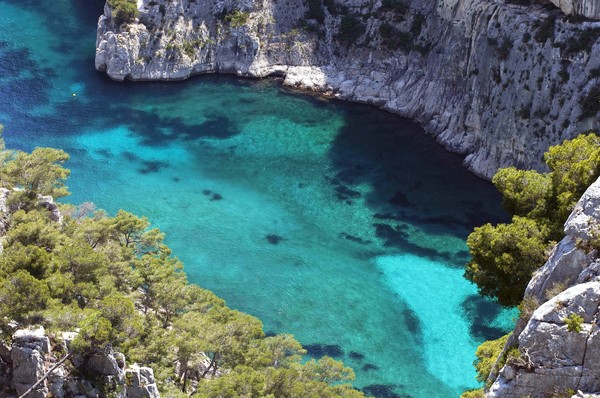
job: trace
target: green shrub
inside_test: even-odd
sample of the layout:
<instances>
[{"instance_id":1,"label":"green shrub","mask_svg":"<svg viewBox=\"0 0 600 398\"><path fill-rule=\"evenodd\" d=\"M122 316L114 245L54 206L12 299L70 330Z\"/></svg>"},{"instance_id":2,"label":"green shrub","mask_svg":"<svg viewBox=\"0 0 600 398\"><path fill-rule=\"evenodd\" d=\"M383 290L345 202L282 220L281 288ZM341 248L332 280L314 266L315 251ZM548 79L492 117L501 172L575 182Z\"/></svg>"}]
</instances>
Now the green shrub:
<instances>
[{"instance_id":1,"label":"green shrub","mask_svg":"<svg viewBox=\"0 0 600 398\"><path fill-rule=\"evenodd\" d=\"M473 363L477 371L477 381L484 383L488 378L493 366L497 360L505 345L509 335L507 334L495 340L484 341L476 350L476 356L477 358Z\"/></svg>"},{"instance_id":2,"label":"green shrub","mask_svg":"<svg viewBox=\"0 0 600 398\"><path fill-rule=\"evenodd\" d=\"M506 60L508 57L513 46L513 44L510 40L506 39L504 39L501 45L499 45L496 49L498 55L501 60Z\"/></svg>"},{"instance_id":3,"label":"green shrub","mask_svg":"<svg viewBox=\"0 0 600 398\"><path fill-rule=\"evenodd\" d=\"M560 43L559 47L561 50L561 55L564 57L568 57L582 51L590 51L593 44L597 41L600 34L600 28L589 28L591 29L577 30L574 35L570 37L564 42Z\"/></svg>"},{"instance_id":4,"label":"green shrub","mask_svg":"<svg viewBox=\"0 0 600 398\"><path fill-rule=\"evenodd\" d=\"M469 390L464 392L460 397L461 398L485 398L484 392L482 388L478 389L472 390Z\"/></svg>"},{"instance_id":5,"label":"green shrub","mask_svg":"<svg viewBox=\"0 0 600 398\"><path fill-rule=\"evenodd\" d=\"M570 332L578 333L582 331L583 319L582 317L574 313L570 313L568 317L564 319L565 324L567 325L567 330Z\"/></svg>"},{"instance_id":6,"label":"green shrub","mask_svg":"<svg viewBox=\"0 0 600 398\"><path fill-rule=\"evenodd\" d=\"M249 13L236 9L230 13L225 16L225 20L230 23L231 27L236 28L243 26L247 23L249 17Z\"/></svg>"},{"instance_id":7,"label":"green shrub","mask_svg":"<svg viewBox=\"0 0 600 398\"><path fill-rule=\"evenodd\" d=\"M421 31L426 19L425 15L420 13L417 13L414 17L413 21L412 22L410 31L414 37L416 37L420 35Z\"/></svg>"},{"instance_id":8,"label":"green shrub","mask_svg":"<svg viewBox=\"0 0 600 398\"><path fill-rule=\"evenodd\" d=\"M114 9L112 15L116 20L118 24L131 20L139 16L139 11L137 8L137 2L134 0L108 0L108 4Z\"/></svg>"},{"instance_id":9,"label":"green shrub","mask_svg":"<svg viewBox=\"0 0 600 398\"><path fill-rule=\"evenodd\" d=\"M391 24L387 22L383 22L379 28L379 33L382 40L382 44L391 50L395 50L399 49L406 50L412 49L413 45L413 39L412 35L408 32L401 31Z\"/></svg>"},{"instance_id":10,"label":"green shrub","mask_svg":"<svg viewBox=\"0 0 600 398\"><path fill-rule=\"evenodd\" d=\"M472 257L466 268L465 277L478 285L480 294L497 299L501 305L510 306L517 305L522 299L525 288L529 281L532 273L543 264L547 257L546 250L553 241L558 241L564 236L563 225L571 212L574 205L588 187L600 174L600 138L593 134L586 134L552 147L544 155L545 163L551 171L547 173L519 170L513 167L499 170L492 181L503 196L503 205L508 212L513 214L512 223L493 226L489 224L476 228L466 240Z\"/></svg>"}]
</instances>

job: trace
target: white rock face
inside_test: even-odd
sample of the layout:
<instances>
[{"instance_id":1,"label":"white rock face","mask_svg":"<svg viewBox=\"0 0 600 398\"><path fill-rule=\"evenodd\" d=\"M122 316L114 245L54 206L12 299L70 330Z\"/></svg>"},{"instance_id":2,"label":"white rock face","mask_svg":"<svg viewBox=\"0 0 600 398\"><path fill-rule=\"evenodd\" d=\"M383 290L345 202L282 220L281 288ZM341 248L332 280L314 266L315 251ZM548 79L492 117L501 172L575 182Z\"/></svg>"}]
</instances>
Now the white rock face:
<instances>
[{"instance_id":1,"label":"white rock face","mask_svg":"<svg viewBox=\"0 0 600 398\"><path fill-rule=\"evenodd\" d=\"M152 369L147 367L140 367L136 364L132 364L126 371L126 376L128 383L126 390L128 398L158 398L160 397Z\"/></svg>"},{"instance_id":2,"label":"white rock face","mask_svg":"<svg viewBox=\"0 0 600 398\"><path fill-rule=\"evenodd\" d=\"M570 389L588 391L600 391L600 364L598 360L600 353L600 332L598 326L598 316L600 301L600 282L592 282L573 286L545 303L536 310L525 329L518 338L518 347L525 359L527 366L508 364L502 369L498 378L486 396L493 397L519 398L525 396L536 398L548 397ZM565 321L571 314L580 315L583 319L580 331L569 331Z\"/></svg>"},{"instance_id":3,"label":"white rock face","mask_svg":"<svg viewBox=\"0 0 600 398\"><path fill-rule=\"evenodd\" d=\"M570 15L577 15L582 16L593 19L600 19L600 1L596 0L550 0L553 4L560 8L565 14Z\"/></svg>"},{"instance_id":4,"label":"white rock face","mask_svg":"<svg viewBox=\"0 0 600 398\"><path fill-rule=\"evenodd\" d=\"M523 361L516 363L506 362L485 397L519 398L525 396L539 398L562 394L569 390L579 391L574 397L594 397L600 390L600 283L600 263L598 251L587 251L577 247L576 240L587 241L600 224L600 178L587 189L565 224L566 237L558 243L546 264L534 276L526 289L525 298L534 298L541 304L526 324L519 322L514 334L518 337L515 343L521 353ZM575 315L581 317L581 331L569 330L566 319ZM556 293L555 297L547 297L552 290L560 285L564 291Z\"/></svg>"},{"instance_id":5,"label":"white rock face","mask_svg":"<svg viewBox=\"0 0 600 398\"><path fill-rule=\"evenodd\" d=\"M152 369L134 364L130 368L126 368L125 358L123 354L108 349L106 352L97 351L84 355L73 355L70 359L71 365L64 363L58 367L37 387L26 397L41 398L51 397L58 398L72 397L79 398L95 398L104 397L106 390L111 391L109 395L114 398L160 398ZM12 346L9 348L0 343L0 386L3 393L16 392L20 397L49 371L59 359L51 350L51 343L43 327L17 330L12 337ZM63 334L63 349L67 347L77 334L68 332ZM90 381L81 377L80 372L90 377ZM72 372L74 366L79 372ZM14 385L14 391L10 390Z\"/></svg>"},{"instance_id":6,"label":"white rock face","mask_svg":"<svg viewBox=\"0 0 600 398\"><path fill-rule=\"evenodd\" d=\"M117 27L108 6L98 22L96 67L117 80L176 80L202 73L229 73L242 76L263 77L271 75L284 76L284 84L325 93L343 99L373 104L394 113L417 120L448 149L466 155L465 163L474 172L489 179L499 167L543 168L542 156L549 146L599 125L600 118L584 113L581 104L600 82L596 71L600 64L600 22L575 23L564 20L564 14L550 5L519 6L499 0L407 0L411 9L403 15L381 8L381 2L333 0L331 6L323 8L323 23L306 19L307 0L152 0L140 0L139 5L140 17L135 21ZM364 28L350 41L339 40L342 8L345 14L354 14ZM247 17L244 23L232 24L228 19L234 9L242 10ZM385 38L386 29L392 32L393 41Z\"/></svg>"},{"instance_id":7,"label":"white rock face","mask_svg":"<svg viewBox=\"0 0 600 398\"><path fill-rule=\"evenodd\" d=\"M45 356L50 350L49 340L45 335L45 331L42 327L35 329L28 329L18 330L13 336L13 344L11 350L11 354L13 382L16 390L19 395L23 394L33 386L45 373ZM48 389L45 383L43 383L29 394L28 397L37 398L44 398L48 393Z\"/></svg>"}]
</instances>

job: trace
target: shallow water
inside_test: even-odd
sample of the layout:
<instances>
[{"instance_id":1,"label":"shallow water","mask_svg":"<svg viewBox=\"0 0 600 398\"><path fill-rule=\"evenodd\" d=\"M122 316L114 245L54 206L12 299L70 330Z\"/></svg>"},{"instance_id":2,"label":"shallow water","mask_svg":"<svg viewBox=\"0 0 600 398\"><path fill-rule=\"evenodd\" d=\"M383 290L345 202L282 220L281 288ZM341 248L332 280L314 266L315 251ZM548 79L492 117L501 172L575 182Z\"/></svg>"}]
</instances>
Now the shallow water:
<instances>
[{"instance_id":1,"label":"shallow water","mask_svg":"<svg viewBox=\"0 0 600 398\"><path fill-rule=\"evenodd\" d=\"M102 8L102 1L57 0L52 2L0 0L0 119L8 146L30 150L35 146L56 146L71 153L70 202L92 201L114 214L120 207L146 217L168 234L167 242L184 262L191 280L218 293L231 306L260 317L267 332L292 333L316 356L329 355L343 360L357 371L356 386L377 397L457 397L464 388L477 386L472 363L476 346L485 339L499 336L510 328L512 314L477 296L476 289L461 277L468 255L464 241L472 226L504 219L499 197L490 184L477 178L461 167L461 158L442 149L413 123L367 106L322 100L282 90L277 83L208 75L177 83L114 83L92 69L96 19Z\"/></svg>"}]
</instances>

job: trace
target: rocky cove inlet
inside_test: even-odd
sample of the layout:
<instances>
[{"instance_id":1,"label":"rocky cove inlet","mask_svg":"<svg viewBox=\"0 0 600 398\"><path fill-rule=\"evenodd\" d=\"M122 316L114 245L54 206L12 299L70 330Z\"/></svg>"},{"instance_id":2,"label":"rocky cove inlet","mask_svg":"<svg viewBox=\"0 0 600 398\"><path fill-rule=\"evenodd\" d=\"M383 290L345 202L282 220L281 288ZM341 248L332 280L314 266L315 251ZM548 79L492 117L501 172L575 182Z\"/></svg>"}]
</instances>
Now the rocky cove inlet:
<instances>
[{"instance_id":1,"label":"rocky cove inlet","mask_svg":"<svg viewBox=\"0 0 600 398\"><path fill-rule=\"evenodd\" d=\"M492 185L471 175L461 165L461 157L448 153L411 122L366 106L319 100L282 91L273 81L252 81L216 76L196 78L183 83L115 83L93 70L95 23L104 3L61 0L49 3L0 0L0 123L5 124L7 145L30 150L35 146L54 146L70 152L72 203L91 201L113 213L122 208L146 216L167 234L167 242L184 262L191 280L225 298L230 306L260 317L267 331L294 334L314 356L330 355L352 366L357 372L356 386L377 397L451 397L476 384L471 364L477 343L508 331L513 315L478 297L475 288L461 277L467 256L464 239L473 226L505 218Z\"/></svg>"}]
</instances>

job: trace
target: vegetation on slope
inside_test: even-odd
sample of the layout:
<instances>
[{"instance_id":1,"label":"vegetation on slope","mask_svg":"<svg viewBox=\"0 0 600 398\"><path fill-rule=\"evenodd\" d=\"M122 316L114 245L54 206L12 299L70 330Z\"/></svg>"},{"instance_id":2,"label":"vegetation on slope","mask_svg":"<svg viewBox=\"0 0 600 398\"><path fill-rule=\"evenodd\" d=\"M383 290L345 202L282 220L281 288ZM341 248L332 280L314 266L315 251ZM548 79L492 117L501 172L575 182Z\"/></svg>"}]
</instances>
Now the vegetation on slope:
<instances>
[{"instance_id":1,"label":"vegetation on slope","mask_svg":"<svg viewBox=\"0 0 600 398\"><path fill-rule=\"evenodd\" d=\"M586 190L600 175L600 137L590 133L550 148L543 157L550 171L545 173L529 170L518 170L513 167L498 170L492 181L503 196L503 206L513 217L511 223L493 226L489 224L476 228L467 241L472 256L465 273L466 278L476 283L481 294L497 299L499 303L508 306L520 305L521 317L530 316L536 303L522 301L525 289L534 271L541 267L548 257L547 251L555 242L564 236L563 226L576 203ZM499 339L484 342L477 348L475 365L478 382L486 382L509 336L505 335ZM478 398L484 396L483 389L466 391L460 398ZM497 368L503 367L504 362L511 359L513 349L507 351L497 364ZM570 318L568 330L580 328L579 320Z\"/></svg>"},{"instance_id":2,"label":"vegetation on slope","mask_svg":"<svg viewBox=\"0 0 600 398\"><path fill-rule=\"evenodd\" d=\"M139 16L139 11L137 7L137 0L108 0L108 5L114 9L112 15L118 22L118 24L131 20Z\"/></svg>"},{"instance_id":3,"label":"vegetation on slope","mask_svg":"<svg viewBox=\"0 0 600 398\"><path fill-rule=\"evenodd\" d=\"M472 258L467 265L465 277L477 285L481 294L498 300L500 304L507 306L516 306L523 298L523 294L533 272L543 265L547 257L546 253L553 243L563 237L563 225L578 200L590 184L600 176L600 137L590 133L550 148L545 154L544 159L550 171L545 173L528 170L519 170L513 167L499 170L492 180L494 184L503 195L503 206L513 217L511 223L493 226L489 224L476 228L467 241Z\"/></svg>"},{"instance_id":4,"label":"vegetation on slope","mask_svg":"<svg viewBox=\"0 0 600 398\"><path fill-rule=\"evenodd\" d=\"M88 202L79 206L61 205L62 222L52 221L50 212L39 204L39 194L51 194L58 198L69 194L64 183L69 173L62 165L69 157L64 151L48 148L37 148L31 153L7 150L0 144L0 179L2 187L10 189L7 213L0 213L0 226L7 230L1 240L4 249L0 258L0 329L5 339L17 329L36 324L42 325L52 332L80 330L71 347L83 354L104 349L108 344L124 353L130 361L154 368L161 393L170 398L194 395L198 397L363 397L362 393L341 382L352 380L354 375L351 369L328 357L302 363L301 358L306 352L290 334L266 337L259 319L227 307L222 300L209 291L188 283L181 263L164 243L164 235L157 229L151 229L147 219L121 210L112 218Z\"/></svg>"}]
</instances>

